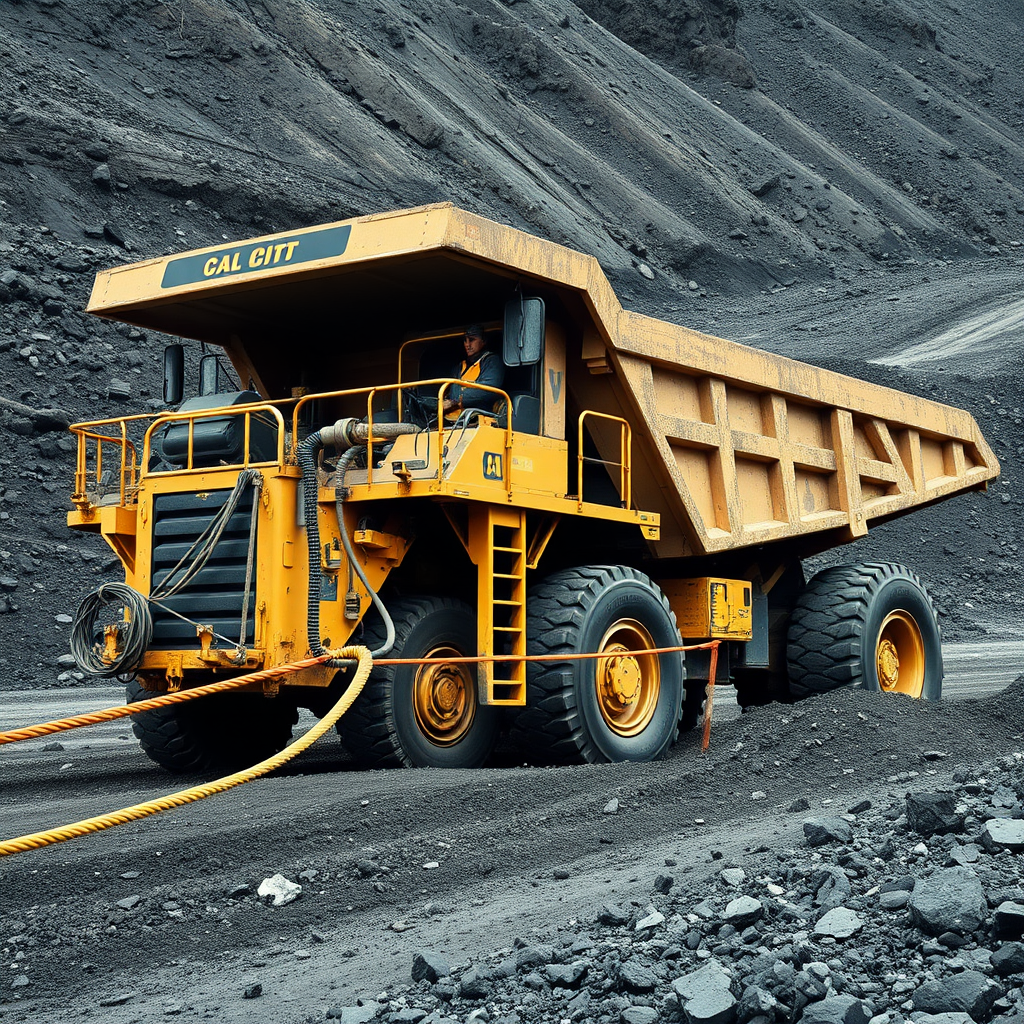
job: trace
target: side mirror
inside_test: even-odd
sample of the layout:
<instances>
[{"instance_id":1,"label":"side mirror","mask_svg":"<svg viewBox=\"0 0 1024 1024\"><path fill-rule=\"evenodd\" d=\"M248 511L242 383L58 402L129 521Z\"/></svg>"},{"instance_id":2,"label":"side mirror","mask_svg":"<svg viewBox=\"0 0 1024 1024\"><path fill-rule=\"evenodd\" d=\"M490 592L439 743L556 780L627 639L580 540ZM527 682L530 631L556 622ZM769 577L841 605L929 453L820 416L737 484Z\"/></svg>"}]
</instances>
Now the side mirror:
<instances>
[{"instance_id":1,"label":"side mirror","mask_svg":"<svg viewBox=\"0 0 1024 1024\"><path fill-rule=\"evenodd\" d=\"M199 396L205 396L220 393L221 389L221 377L219 359L214 353L201 357L199 368Z\"/></svg>"},{"instance_id":2,"label":"side mirror","mask_svg":"<svg viewBox=\"0 0 1024 1024\"><path fill-rule=\"evenodd\" d=\"M180 344L167 345L164 351L164 367L163 400L166 405L172 406L177 405L182 401L184 390L184 347Z\"/></svg>"},{"instance_id":3,"label":"side mirror","mask_svg":"<svg viewBox=\"0 0 1024 1024\"><path fill-rule=\"evenodd\" d=\"M545 302L539 297L525 297L518 295L506 303L504 313L503 344L503 359L507 366L531 365L540 361L542 356L545 327Z\"/></svg>"}]
</instances>

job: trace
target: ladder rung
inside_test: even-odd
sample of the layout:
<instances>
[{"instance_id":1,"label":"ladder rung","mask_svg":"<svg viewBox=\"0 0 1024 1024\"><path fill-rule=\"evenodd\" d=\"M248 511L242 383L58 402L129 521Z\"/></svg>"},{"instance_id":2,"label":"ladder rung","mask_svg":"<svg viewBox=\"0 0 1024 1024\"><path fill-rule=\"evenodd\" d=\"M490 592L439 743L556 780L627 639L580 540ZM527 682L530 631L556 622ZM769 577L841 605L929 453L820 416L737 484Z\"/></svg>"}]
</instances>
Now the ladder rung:
<instances>
[{"instance_id":1,"label":"ladder rung","mask_svg":"<svg viewBox=\"0 0 1024 1024\"><path fill-rule=\"evenodd\" d=\"M494 626L493 629L495 632L500 631L504 632L519 633L523 633L523 627L519 626Z\"/></svg>"},{"instance_id":2,"label":"ladder rung","mask_svg":"<svg viewBox=\"0 0 1024 1024\"><path fill-rule=\"evenodd\" d=\"M524 554L524 548L518 548L498 546L494 546L492 550L498 552L520 554Z\"/></svg>"},{"instance_id":3,"label":"ladder rung","mask_svg":"<svg viewBox=\"0 0 1024 1024\"><path fill-rule=\"evenodd\" d=\"M494 573L493 575L495 579L522 580L524 577L518 574L498 573Z\"/></svg>"},{"instance_id":4,"label":"ladder rung","mask_svg":"<svg viewBox=\"0 0 1024 1024\"><path fill-rule=\"evenodd\" d=\"M511 606L520 607L523 602L512 600L498 599L494 599L492 603L495 605Z\"/></svg>"}]
</instances>

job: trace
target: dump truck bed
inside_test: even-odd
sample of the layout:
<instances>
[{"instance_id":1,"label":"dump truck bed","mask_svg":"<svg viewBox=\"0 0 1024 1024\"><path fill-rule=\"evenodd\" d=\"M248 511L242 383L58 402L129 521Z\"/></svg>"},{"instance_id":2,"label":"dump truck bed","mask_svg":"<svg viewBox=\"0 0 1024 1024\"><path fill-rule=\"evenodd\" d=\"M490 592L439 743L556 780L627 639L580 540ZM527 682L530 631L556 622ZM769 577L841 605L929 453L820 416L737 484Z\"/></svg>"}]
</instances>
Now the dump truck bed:
<instances>
[{"instance_id":1,"label":"dump truck bed","mask_svg":"<svg viewBox=\"0 0 1024 1024\"><path fill-rule=\"evenodd\" d=\"M140 262L98 274L88 309L99 315L224 346L242 378L250 377L267 398L275 398L274 352L295 337L317 337L332 360L382 365L379 340L425 325L492 319L515 286L545 299L550 319L558 320L566 338L565 386L576 408L623 416L633 429L632 490L635 506L661 513L661 539L650 543L655 558L698 556L780 541L804 542L808 551L863 535L870 524L965 490L981 487L998 474L998 462L968 412L624 310L596 259L442 203ZM596 427L592 439L609 462L617 458L618 434L612 425L606 435ZM326 322L334 328L329 346L322 340Z\"/></svg>"}]
</instances>

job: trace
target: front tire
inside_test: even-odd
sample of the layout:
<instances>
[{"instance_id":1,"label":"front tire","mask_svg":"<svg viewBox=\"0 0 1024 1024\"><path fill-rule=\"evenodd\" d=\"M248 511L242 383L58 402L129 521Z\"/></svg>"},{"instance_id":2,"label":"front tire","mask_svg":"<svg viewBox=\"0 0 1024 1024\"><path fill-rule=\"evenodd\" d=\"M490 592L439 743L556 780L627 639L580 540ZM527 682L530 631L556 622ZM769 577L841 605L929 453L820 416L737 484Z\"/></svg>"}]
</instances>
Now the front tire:
<instances>
[{"instance_id":1,"label":"front tire","mask_svg":"<svg viewBox=\"0 0 1024 1024\"><path fill-rule=\"evenodd\" d=\"M527 606L527 649L530 654L606 653L606 658L527 663L527 704L513 726L513 740L532 758L543 762L558 761L594 762L649 761L663 756L675 740L682 712L685 671L682 652L662 655L633 655L632 651L681 645L675 618L662 591L644 574L626 566L586 566L555 573L530 591Z\"/></svg>"},{"instance_id":2,"label":"front tire","mask_svg":"<svg viewBox=\"0 0 1024 1024\"><path fill-rule=\"evenodd\" d=\"M280 697L268 698L258 694L239 694L227 693L208 696L132 716L132 729L143 750L151 760L173 773L205 772L214 769L237 769L251 766L281 751L291 739L293 725L297 720L297 708ZM133 680L126 685L127 703L134 703L159 695L144 689L138 681Z\"/></svg>"},{"instance_id":3,"label":"front tire","mask_svg":"<svg viewBox=\"0 0 1024 1024\"><path fill-rule=\"evenodd\" d=\"M420 767L469 768L481 766L491 754L497 737L497 709L477 703L476 665L445 663L436 665L388 666L375 668L351 709L338 721L337 730L343 744L364 767ZM392 656L403 658L437 658L471 656L477 651L476 615L466 603L441 596L397 599L388 605L397 632ZM383 623L376 617L367 626L361 642L372 649L380 647L384 634Z\"/></svg>"},{"instance_id":4,"label":"front tire","mask_svg":"<svg viewBox=\"0 0 1024 1024\"><path fill-rule=\"evenodd\" d=\"M787 653L791 693L798 699L844 686L856 686L873 692L901 693L916 699L940 700L943 672L940 630L934 605L919 577L904 566L892 563L873 562L827 569L812 578L797 602L791 617Z\"/></svg>"}]
</instances>

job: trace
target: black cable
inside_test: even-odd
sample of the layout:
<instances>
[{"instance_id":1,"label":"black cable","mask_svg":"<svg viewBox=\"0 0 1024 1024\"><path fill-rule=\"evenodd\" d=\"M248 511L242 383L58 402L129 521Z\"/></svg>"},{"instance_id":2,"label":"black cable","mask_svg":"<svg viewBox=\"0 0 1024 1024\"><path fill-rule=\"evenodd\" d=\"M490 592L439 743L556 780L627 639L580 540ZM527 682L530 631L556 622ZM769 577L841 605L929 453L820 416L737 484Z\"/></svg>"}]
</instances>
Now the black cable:
<instances>
[{"instance_id":1,"label":"black cable","mask_svg":"<svg viewBox=\"0 0 1024 1024\"><path fill-rule=\"evenodd\" d=\"M303 473L303 506L309 564L307 602L307 639L311 653L316 657L326 653L320 634L320 598L322 575L318 513L319 482L317 472L317 457L323 446L321 431L316 431L304 440L296 449L296 457ZM370 654L374 657L384 656L393 646L395 634L393 622L385 606L369 583L351 545L341 512L341 506L344 500L344 476L354 459L364 450L360 447L350 447L338 459L336 498L341 537L350 562L368 592L375 607L382 616L387 634L384 645Z\"/></svg>"},{"instance_id":2,"label":"black cable","mask_svg":"<svg viewBox=\"0 0 1024 1024\"><path fill-rule=\"evenodd\" d=\"M70 640L72 654L81 670L95 676L107 678L134 671L140 664L152 640L153 622L147 599L127 584L114 582L104 584L83 599L77 611ZM113 605L122 607L122 621L117 625L120 633L117 645L121 653L110 663L104 657L105 644L102 639L96 639L97 619L100 610Z\"/></svg>"},{"instance_id":3,"label":"black cable","mask_svg":"<svg viewBox=\"0 0 1024 1024\"><path fill-rule=\"evenodd\" d=\"M316 463L318 453L324 448L320 430L311 434L300 443L296 450L296 459L302 471L303 487L303 514L306 531L308 555L307 620L307 636L310 652L315 656L321 656L325 651L320 634L320 611L319 607L322 579L318 514L318 501L319 483Z\"/></svg>"}]
</instances>

